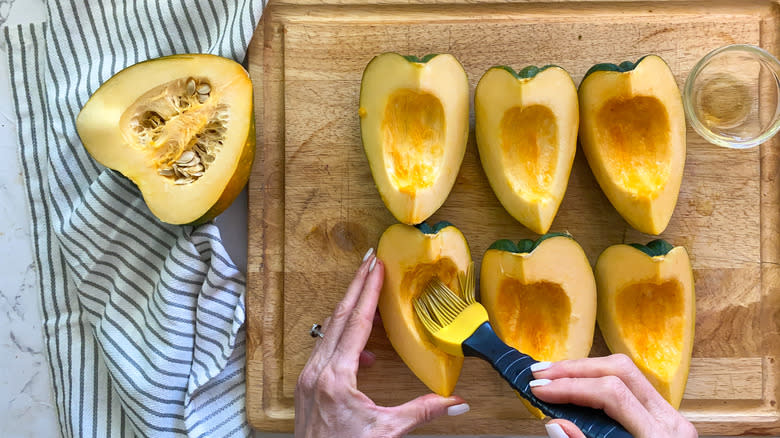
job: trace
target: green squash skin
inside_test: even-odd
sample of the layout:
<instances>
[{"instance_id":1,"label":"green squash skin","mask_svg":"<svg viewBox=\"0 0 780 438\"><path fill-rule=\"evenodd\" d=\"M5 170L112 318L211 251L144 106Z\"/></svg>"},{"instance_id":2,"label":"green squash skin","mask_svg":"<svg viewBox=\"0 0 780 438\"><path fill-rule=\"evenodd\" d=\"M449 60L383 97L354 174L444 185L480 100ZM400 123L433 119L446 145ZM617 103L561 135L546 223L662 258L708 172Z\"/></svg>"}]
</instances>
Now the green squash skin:
<instances>
[{"instance_id":1,"label":"green squash skin","mask_svg":"<svg viewBox=\"0 0 780 438\"><path fill-rule=\"evenodd\" d=\"M428 54L422 57L418 57L414 55L400 55L405 59L410 62L417 63L426 63L435 57L439 55L437 54Z\"/></svg>"},{"instance_id":2,"label":"green squash skin","mask_svg":"<svg viewBox=\"0 0 780 438\"><path fill-rule=\"evenodd\" d=\"M493 249L508 252L521 254L533 252L544 240L554 237L566 237L572 239L574 238L570 234L557 232L549 233L542 236L535 241L528 239L524 239L517 242L517 244L508 239L501 239L494 242L488 249L489 250Z\"/></svg>"},{"instance_id":3,"label":"green squash skin","mask_svg":"<svg viewBox=\"0 0 780 438\"><path fill-rule=\"evenodd\" d=\"M597 71L608 71L621 72L619 73L630 71L636 68L636 66L640 64L643 59L650 55L646 55L639 58L636 62L632 63L631 61L624 61L617 65L612 63L601 63L593 65L586 73L583 77L582 82L591 74Z\"/></svg>"},{"instance_id":4,"label":"green squash skin","mask_svg":"<svg viewBox=\"0 0 780 438\"><path fill-rule=\"evenodd\" d=\"M447 227L454 226L453 224L447 221L441 221L432 226L431 226L424 222L414 226L424 234L429 235L433 235L437 234L442 230Z\"/></svg>"},{"instance_id":5,"label":"green squash skin","mask_svg":"<svg viewBox=\"0 0 780 438\"><path fill-rule=\"evenodd\" d=\"M662 239L657 239L650 242L646 245L643 245L635 243L629 244L631 246L641 251L651 257L664 256L675 247Z\"/></svg>"},{"instance_id":6,"label":"green squash skin","mask_svg":"<svg viewBox=\"0 0 780 438\"><path fill-rule=\"evenodd\" d=\"M538 67L533 65L527 66L517 72L512 68L506 65L502 65L491 67L491 69L494 68L502 69L508 72L518 79L530 79L534 77L538 74L547 69L553 67L557 67L566 70L561 67L557 65L553 64L549 64L542 67Z\"/></svg>"}]
</instances>

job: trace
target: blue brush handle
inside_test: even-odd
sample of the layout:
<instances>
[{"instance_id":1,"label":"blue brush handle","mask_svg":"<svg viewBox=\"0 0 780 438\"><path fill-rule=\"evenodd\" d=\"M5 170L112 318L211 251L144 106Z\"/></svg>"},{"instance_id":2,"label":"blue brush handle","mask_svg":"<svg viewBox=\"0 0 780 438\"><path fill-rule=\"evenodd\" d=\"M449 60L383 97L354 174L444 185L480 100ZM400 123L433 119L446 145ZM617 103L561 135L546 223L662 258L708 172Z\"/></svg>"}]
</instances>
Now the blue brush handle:
<instances>
[{"instance_id":1,"label":"blue brush handle","mask_svg":"<svg viewBox=\"0 0 780 438\"><path fill-rule=\"evenodd\" d=\"M531 365L539 362L507 345L499 339L488 322L485 322L467 339L462 343L463 355L482 358L492 364L505 380L527 400L546 415L552 418L566 419L577 425L588 438L629 438L633 436L620 425L601 410L570 404L551 404L540 400L534 396L530 389L529 382L534 379L530 369Z\"/></svg>"}]
</instances>

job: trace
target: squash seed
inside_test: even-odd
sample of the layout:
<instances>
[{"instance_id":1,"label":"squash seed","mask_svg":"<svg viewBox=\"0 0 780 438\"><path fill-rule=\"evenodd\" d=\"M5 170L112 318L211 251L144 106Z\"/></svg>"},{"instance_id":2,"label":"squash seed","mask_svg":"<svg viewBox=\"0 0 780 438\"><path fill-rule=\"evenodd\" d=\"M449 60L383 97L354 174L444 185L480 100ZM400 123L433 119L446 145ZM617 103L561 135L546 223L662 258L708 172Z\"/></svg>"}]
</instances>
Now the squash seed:
<instances>
[{"instance_id":1,"label":"squash seed","mask_svg":"<svg viewBox=\"0 0 780 438\"><path fill-rule=\"evenodd\" d=\"M197 86L197 90L198 94L203 94L207 95L210 93L211 89L208 83L201 83L201 84Z\"/></svg>"},{"instance_id":2,"label":"squash seed","mask_svg":"<svg viewBox=\"0 0 780 438\"><path fill-rule=\"evenodd\" d=\"M183 177L175 180L175 184L178 185L190 184L191 183L195 181L195 179L191 177Z\"/></svg>"},{"instance_id":3,"label":"squash seed","mask_svg":"<svg viewBox=\"0 0 780 438\"><path fill-rule=\"evenodd\" d=\"M194 95L196 91L196 85L195 80L191 78L187 81L186 90L187 95Z\"/></svg>"}]
</instances>

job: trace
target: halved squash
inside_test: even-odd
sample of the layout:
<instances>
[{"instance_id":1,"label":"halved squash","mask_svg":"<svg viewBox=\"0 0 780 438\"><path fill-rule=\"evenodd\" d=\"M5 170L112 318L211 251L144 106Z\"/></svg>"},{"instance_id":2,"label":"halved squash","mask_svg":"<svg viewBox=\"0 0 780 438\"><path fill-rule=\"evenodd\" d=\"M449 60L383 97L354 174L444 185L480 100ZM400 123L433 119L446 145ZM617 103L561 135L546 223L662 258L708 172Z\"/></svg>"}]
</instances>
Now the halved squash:
<instances>
[{"instance_id":1,"label":"halved squash","mask_svg":"<svg viewBox=\"0 0 780 438\"><path fill-rule=\"evenodd\" d=\"M536 242L526 239L515 244L508 240L500 240L491 245L483 257L480 278L480 300L487 310L491 324L499 337L508 345L541 361L554 361L587 357L591 349L596 319L596 286L592 269L582 248L570 235L558 233L550 233L539 238ZM528 411L540 418L545 417L539 410L522 399Z\"/></svg>"},{"instance_id":2,"label":"halved squash","mask_svg":"<svg viewBox=\"0 0 780 438\"><path fill-rule=\"evenodd\" d=\"M469 247L463 234L449 223L441 222L433 227L423 224L418 228L401 224L392 225L383 233L378 244L377 257L383 262L385 269L385 278L378 305L382 321L389 340L401 358L415 375L435 393L448 397L452 392L460 374L463 358L450 355L437 348L431 341L424 327L414 312L412 300L420 294L431 279L437 277L455 291L459 293L458 273L465 273L471 261Z\"/></svg>"},{"instance_id":3,"label":"halved squash","mask_svg":"<svg viewBox=\"0 0 780 438\"><path fill-rule=\"evenodd\" d=\"M619 65L598 63L589 70L579 86L580 112L580 138L584 153L596 179L609 200L626 221L637 230L649 234L660 234L667 227L677 202L686 156L686 127L681 96L673 74L665 62L658 56L650 55L640 59L636 64L627 61Z\"/></svg>"},{"instance_id":4,"label":"halved squash","mask_svg":"<svg viewBox=\"0 0 780 438\"><path fill-rule=\"evenodd\" d=\"M522 240L516 245L508 240L499 240L489 247L482 260L480 279L480 300L487 310L491 324L500 338L509 345L539 360L556 361L566 359L586 357L591 349L596 318L596 285L591 267L584 252L578 243L566 234L552 233L541 237L538 241Z\"/></svg>"},{"instance_id":5,"label":"halved squash","mask_svg":"<svg viewBox=\"0 0 780 438\"><path fill-rule=\"evenodd\" d=\"M622 353L629 356L658 391L673 407L678 408L682 399L687 379L692 351L695 322L695 295L692 267L685 247L675 247L662 240L655 240L646 246L621 244L608 247L599 257L595 269L598 292L598 323L609 349L614 353Z\"/></svg>"},{"instance_id":6,"label":"halved squash","mask_svg":"<svg viewBox=\"0 0 780 438\"><path fill-rule=\"evenodd\" d=\"M359 110L362 141L374 181L381 197L388 209L399 222L412 225L421 223L433 214L445 201L455 181L465 152L469 126L469 83L463 67L451 54L429 55L422 58L405 57L395 53L384 53L373 58L366 67L362 77Z\"/></svg>"},{"instance_id":7,"label":"halved squash","mask_svg":"<svg viewBox=\"0 0 780 438\"><path fill-rule=\"evenodd\" d=\"M569 74L559 66L549 65L540 69L534 66L526 67L518 73L506 66L493 67L483 75L475 91L476 136L481 163L495 194L508 213L535 233L544 234L549 230L565 193L576 149L579 115L576 87Z\"/></svg>"},{"instance_id":8,"label":"halved squash","mask_svg":"<svg viewBox=\"0 0 780 438\"><path fill-rule=\"evenodd\" d=\"M138 186L150 211L162 221L174 224L197 224L210 220L229 206L247 182L253 161L255 144L252 87L248 74L241 65L229 59L207 54L189 54L168 56L139 63L122 70L103 83L82 108L76 120L77 131L86 149L94 159L105 166L119 171Z\"/></svg>"}]
</instances>

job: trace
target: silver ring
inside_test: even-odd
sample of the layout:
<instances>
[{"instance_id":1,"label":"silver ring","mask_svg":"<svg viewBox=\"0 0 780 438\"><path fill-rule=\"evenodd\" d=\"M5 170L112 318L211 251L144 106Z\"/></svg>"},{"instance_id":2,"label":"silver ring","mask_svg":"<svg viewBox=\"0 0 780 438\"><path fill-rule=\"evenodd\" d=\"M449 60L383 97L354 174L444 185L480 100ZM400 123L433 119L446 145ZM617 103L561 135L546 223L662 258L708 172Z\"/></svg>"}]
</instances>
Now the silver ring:
<instances>
[{"instance_id":1,"label":"silver ring","mask_svg":"<svg viewBox=\"0 0 780 438\"><path fill-rule=\"evenodd\" d=\"M311 337L316 338L314 337L324 338L324 333L321 331L322 327L320 324L315 323L312 326L309 333Z\"/></svg>"}]
</instances>

